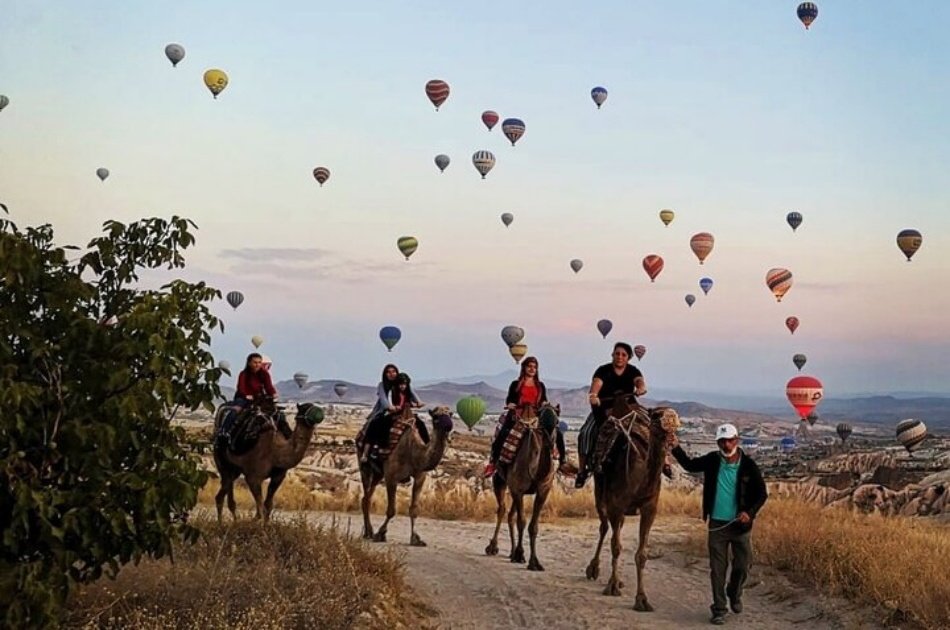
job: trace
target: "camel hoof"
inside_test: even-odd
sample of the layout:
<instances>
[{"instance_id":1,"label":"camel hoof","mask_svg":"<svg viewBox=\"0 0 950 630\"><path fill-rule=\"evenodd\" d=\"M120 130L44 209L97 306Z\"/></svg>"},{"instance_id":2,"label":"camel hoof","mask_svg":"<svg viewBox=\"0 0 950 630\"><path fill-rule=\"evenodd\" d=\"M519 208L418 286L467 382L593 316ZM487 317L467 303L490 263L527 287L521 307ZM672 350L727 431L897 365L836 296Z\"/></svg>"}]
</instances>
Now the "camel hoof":
<instances>
[{"instance_id":1,"label":"camel hoof","mask_svg":"<svg viewBox=\"0 0 950 630\"><path fill-rule=\"evenodd\" d=\"M513 563L525 563L525 558L523 549L517 549L511 552L510 561Z\"/></svg>"},{"instance_id":2,"label":"camel hoof","mask_svg":"<svg viewBox=\"0 0 950 630\"><path fill-rule=\"evenodd\" d=\"M544 571L544 568L536 558L531 558L527 566L527 570L532 571Z\"/></svg>"},{"instance_id":3,"label":"camel hoof","mask_svg":"<svg viewBox=\"0 0 950 630\"><path fill-rule=\"evenodd\" d=\"M410 546L419 547L425 547L428 545L416 534L412 534L410 541Z\"/></svg>"},{"instance_id":4,"label":"camel hoof","mask_svg":"<svg viewBox=\"0 0 950 630\"><path fill-rule=\"evenodd\" d=\"M635 600L634 606L634 610L641 612L651 612L655 609L649 603L645 595L638 595Z\"/></svg>"},{"instance_id":5,"label":"camel hoof","mask_svg":"<svg viewBox=\"0 0 950 630\"><path fill-rule=\"evenodd\" d=\"M603 592L604 595L613 596L619 596L622 594L621 589L622 587L619 581L615 581L611 579L608 582Z\"/></svg>"},{"instance_id":6,"label":"camel hoof","mask_svg":"<svg viewBox=\"0 0 950 630\"><path fill-rule=\"evenodd\" d=\"M592 562L588 566L586 570L586 576L588 580L597 580L599 576L599 564Z\"/></svg>"},{"instance_id":7,"label":"camel hoof","mask_svg":"<svg viewBox=\"0 0 950 630\"><path fill-rule=\"evenodd\" d=\"M386 532L381 531L372 536L372 540L375 542L386 542Z\"/></svg>"},{"instance_id":8,"label":"camel hoof","mask_svg":"<svg viewBox=\"0 0 950 630\"><path fill-rule=\"evenodd\" d=\"M371 530L367 531L365 529L362 535L362 538L368 540L373 538L374 534Z\"/></svg>"},{"instance_id":9,"label":"camel hoof","mask_svg":"<svg viewBox=\"0 0 950 630\"><path fill-rule=\"evenodd\" d=\"M498 547L496 541L492 541L486 546L485 551L486 555L491 556L498 555Z\"/></svg>"}]
</instances>

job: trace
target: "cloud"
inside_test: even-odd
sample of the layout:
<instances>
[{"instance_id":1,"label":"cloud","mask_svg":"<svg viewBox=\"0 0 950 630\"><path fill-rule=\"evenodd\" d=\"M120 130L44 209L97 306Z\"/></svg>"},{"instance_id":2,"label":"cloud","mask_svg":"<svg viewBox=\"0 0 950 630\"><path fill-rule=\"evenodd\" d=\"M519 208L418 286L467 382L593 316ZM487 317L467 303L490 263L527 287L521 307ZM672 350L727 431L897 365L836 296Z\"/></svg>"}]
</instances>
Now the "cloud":
<instances>
[{"instance_id":1,"label":"cloud","mask_svg":"<svg viewBox=\"0 0 950 630\"><path fill-rule=\"evenodd\" d=\"M318 259L336 256L332 251L316 248L243 248L239 249L226 249L221 251L220 255L224 258L233 258L248 261L273 261L277 260L288 261L303 261L308 262Z\"/></svg>"},{"instance_id":2,"label":"cloud","mask_svg":"<svg viewBox=\"0 0 950 630\"><path fill-rule=\"evenodd\" d=\"M266 276L282 279L296 280L302 278L314 279L331 278L342 280L373 280L382 277L393 277L404 272L398 263L381 262L349 257L338 252L317 248L242 248L221 250L220 257L236 261L229 267L229 272L242 276ZM413 263L414 273L426 275L438 267L433 263Z\"/></svg>"}]
</instances>

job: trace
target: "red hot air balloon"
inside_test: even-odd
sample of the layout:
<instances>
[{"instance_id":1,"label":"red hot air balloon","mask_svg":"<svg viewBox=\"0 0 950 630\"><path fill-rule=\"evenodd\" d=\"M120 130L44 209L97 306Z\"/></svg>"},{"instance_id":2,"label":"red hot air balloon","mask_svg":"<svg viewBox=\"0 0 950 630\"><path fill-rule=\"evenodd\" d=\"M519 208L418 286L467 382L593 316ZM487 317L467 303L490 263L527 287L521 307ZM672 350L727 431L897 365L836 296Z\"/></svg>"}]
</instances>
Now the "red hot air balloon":
<instances>
[{"instance_id":1,"label":"red hot air balloon","mask_svg":"<svg viewBox=\"0 0 950 630\"><path fill-rule=\"evenodd\" d=\"M645 257L642 262L642 266L653 283L663 269L664 263L663 259L658 255L652 254Z\"/></svg>"},{"instance_id":2,"label":"red hot air balloon","mask_svg":"<svg viewBox=\"0 0 950 630\"><path fill-rule=\"evenodd\" d=\"M819 403L823 396L823 387L821 382L817 378L810 376L797 376L788 381L786 388L786 394L790 403L797 411L801 419L806 419Z\"/></svg>"},{"instance_id":3,"label":"red hot air balloon","mask_svg":"<svg viewBox=\"0 0 950 630\"><path fill-rule=\"evenodd\" d=\"M766 275L766 284L776 298L779 303L782 298L792 286L792 274L789 270L782 268L773 268L768 271Z\"/></svg>"},{"instance_id":4,"label":"red hot air balloon","mask_svg":"<svg viewBox=\"0 0 950 630\"><path fill-rule=\"evenodd\" d=\"M800 322L798 318L794 316L786 317L785 324L789 330L792 335L796 331L800 324Z\"/></svg>"},{"instance_id":5,"label":"red hot air balloon","mask_svg":"<svg viewBox=\"0 0 950 630\"><path fill-rule=\"evenodd\" d=\"M498 113L492 110L487 110L482 113L481 119L490 132L494 127L498 122L500 118Z\"/></svg>"},{"instance_id":6,"label":"red hot air balloon","mask_svg":"<svg viewBox=\"0 0 950 630\"><path fill-rule=\"evenodd\" d=\"M450 91L449 85L445 81L439 80L429 80L425 86L425 92L429 99L438 111L439 107L446 101L449 95Z\"/></svg>"},{"instance_id":7,"label":"red hot air balloon","mask_svg":"<svg viewBox=\"0 0 950 630\"><path fill-rule=\"evenodd\" d=\"M330 175L330 171L325 167L317 167L313 169L313 176L318 183L322 187L325 182L329 179Z\"/></svg>"}]
</instances>

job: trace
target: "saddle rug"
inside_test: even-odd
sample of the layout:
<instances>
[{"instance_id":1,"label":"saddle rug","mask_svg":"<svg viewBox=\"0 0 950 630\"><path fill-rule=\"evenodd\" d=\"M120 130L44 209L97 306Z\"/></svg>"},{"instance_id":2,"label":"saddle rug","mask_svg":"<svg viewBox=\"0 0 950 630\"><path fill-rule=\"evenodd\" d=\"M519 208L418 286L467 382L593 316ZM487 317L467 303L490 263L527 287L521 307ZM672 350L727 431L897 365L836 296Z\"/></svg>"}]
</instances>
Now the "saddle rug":
<instances>
[{"instance_id":1,"label":"saddle rug","mask_svg":"<svg viewBox=\"0 0 950 630\"><path fill-rule=\"evenodd\" d=\"M395 448L404 433L411 428L418 419L414 414L408 418L398 417L394 419L389 435L388 445L384 448L373 447L376 461L384 462ZM358 453L362 451L369 423L369 420L361 428L356 437L355 443Z\"/></svg>"},{"instance_id":2,"label":"saddle rug","mask_svg":"<svg viewBox=\"0 0 950 630\"><path fill-rule=\"evenodd\" d=\"M638 406L622 418L616 419L610 416L599 429L592 460L593 470L599 470L607 462L619 439L629 442L640 450L646 448L650 439L649 429L650 423L650 417L646 408Z\"/></svg>"}]
</instances>

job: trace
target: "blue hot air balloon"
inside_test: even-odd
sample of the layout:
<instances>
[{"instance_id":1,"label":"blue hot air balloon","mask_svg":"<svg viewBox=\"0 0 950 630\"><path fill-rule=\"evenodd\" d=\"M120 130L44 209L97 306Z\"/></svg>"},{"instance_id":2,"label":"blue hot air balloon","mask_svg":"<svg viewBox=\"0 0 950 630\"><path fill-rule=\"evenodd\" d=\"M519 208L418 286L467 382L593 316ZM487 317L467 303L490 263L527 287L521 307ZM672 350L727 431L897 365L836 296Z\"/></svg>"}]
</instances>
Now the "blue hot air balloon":
<instances>
[{"instance_id":1,"label":"blue hot air balloon","mask_svg":"<svg viewBox=\"0 0 950 630\"><path fill-rule=\"evenodd\" d=\"M591 89L591 98L595 103L598 109L600 109L602 104L606 101L608 94L607 90L604 87L598 86Z\"/></svg>"},{"instance_id":2,"label":"blue hot air balloon","mask_svg":"<svg viewBox=\"0 0 950 630\"><path fill-rule=\"evenodd\" d=\"M559 423L558 427L561 432L561 433L565 433L569 430L569 426L567 422L562 420Z\"/></svg>"},{"instance_id":3,"label":"blue hot air balloon","mask_svg":"<svg viewBox=\"0 0 950 630\"><path fill-rule=\"evenodd\" d=\"M394 326L385 326L379 330L379 337L389 351L398 343L401 338L401 333L400 329Z\"/></svg>"},{"instance_id":4,"label":"blue hot air balloon","mask_svg":"<svg viewBox=\"0 0 950 630\"><path fill-rule=\"evenodd\" d=\"M794 449L796 445L796 441L794 437L786 436L780 440L781 451L788 452Z\"/></svg>"},{"instance_id":5,"label":"blue hot air balloon","mask_svg":"<svg viewBox=\"0 0 950 630\"><path fill-rule=\"evenodd\" d=\"M700 287L706 296L708 294L714 283L712 279L707 277L705 277L700 279L699 284Z\"/></svg>"},{"instance_id":6,"label":"blue hot air balloon","mask_svg":"<svg viewBox=\"0 0 950 630\"><path fill-rule=\"evenodd\" d=\"M521 119L513 118L507 118L502 123L502 130L504 134L511 142L512 146L524 135L526 129L525 124Z\"/></svg>"}]
</instances>

